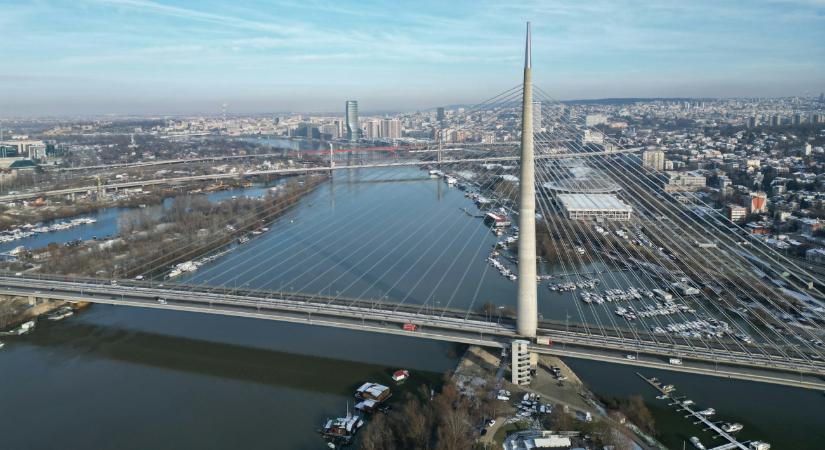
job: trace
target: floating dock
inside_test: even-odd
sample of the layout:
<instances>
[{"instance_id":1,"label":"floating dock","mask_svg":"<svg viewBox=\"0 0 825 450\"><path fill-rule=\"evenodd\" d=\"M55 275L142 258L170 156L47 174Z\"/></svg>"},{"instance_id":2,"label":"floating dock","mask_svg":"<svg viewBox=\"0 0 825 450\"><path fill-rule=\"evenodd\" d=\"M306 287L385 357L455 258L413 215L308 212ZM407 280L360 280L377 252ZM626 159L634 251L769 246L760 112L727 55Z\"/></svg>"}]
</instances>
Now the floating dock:
<instances>
[{"instance_id":1,"label":"floating dock","mask_svg":"<svg viewBox=\"0 0 825 450\"><path fill-rule=\"evenodd\" d=\"M730 450L734 449L749 450L766 450L770 448L770 445L759 441L750 441L741 442L732 435L725 431L704 415L693 409L693 402L677 399L673 394L676 389L666 389L654 378L648 378L637 372L635 373L644 380L661 394L665 398L672 401L671 405L677 405L680 410L688 411L689 415L696 419L707 427L707 429L711 430L718 436L728 441L727 443L714 447L709 447L708 450Z\"/></svg>"}]
</instances>

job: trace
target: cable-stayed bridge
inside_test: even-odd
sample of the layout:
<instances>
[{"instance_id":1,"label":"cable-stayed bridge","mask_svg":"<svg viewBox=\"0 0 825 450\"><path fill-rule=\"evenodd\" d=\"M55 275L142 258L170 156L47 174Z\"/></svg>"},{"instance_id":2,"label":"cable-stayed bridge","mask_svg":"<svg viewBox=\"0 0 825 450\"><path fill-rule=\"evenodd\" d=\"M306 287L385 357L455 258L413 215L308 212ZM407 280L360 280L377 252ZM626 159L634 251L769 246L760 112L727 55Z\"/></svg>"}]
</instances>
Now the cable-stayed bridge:
<instances>
[{"instance_id":1,"label":"cable-stayed bridge","mask_svg":"<svg viewBox=\"0 0 825 450\"><path fill-rule=\"evenodd\" d=\"M383 277L408 256L410 246L435 246L437 241L410 241L418 224L402 223L375 228L394 228L393 237L361 230L362 245L342 244L340 249L312 249L315 237L341 233L321 224L272 255L261 256L248 268L228 275L215 268L203 269L198 276L204 282L174 283L163 277L170 263L160 255L130 262L129 276L159 281L113 280L39 274L0 275L0 294L252 317L494 346L509 346L512 339L529 339L531 351L821 389L825 388L822 335L825 312L822 280L719 215L696 212L709 209L700 196L691 192L680 193L680 199L661 188L662 174L642 166L636 149L594 134L541 89L533 86L528 44L523 83L467 110L467 130L508 122L520 128L518 145L470 146L445 158L440 148L411 150L363 150L371 155L366 161L347 161L330 151L327 164L315 163L304 167L140 181L104 186L109 189L236 177L320 173L345 170L391 171L401 167L430 167L442 171L481 168L486 176L466 184L478 194L495 198L496 211L518 220L518 229L511 237L518 245L516 270L500 271L518 282L518 298L496 299L496 307L481 305L480 283L473 296L463 302L454 295L466 280L470 266L456 256L433 248L432 266L445 269L440 273L428 270L418 277L398 266L396 281ZM314 252L318 259L330 252L364 253L351 267L338 267L340 271L363 273L372 271L395 292L409 290L399 298L375 297L368 288L360 296L300 289L257 289L229 287L246 272L253 272L252 281L272 277L280 261L300 252ZM607 192L631 207L633 216L621 222L578 220L566 215L559 195L573 193L593 202L593 194ZM556 285L577 285L573 316L544 318L536 289L549 279ZM468 228L442 230L466 253L483 258L482 247L472 237L490 230L480 220ZM431 298L416 302L409 299L412 289L455 283L456 287L442 305ZM215 249L214 243L195 240L178 255L191 261ZM101 188L88 186L1 197L6 201L42 195L57 196ZM559 270L546 279L536 272L537 247ZM397 249L379 256L367 247L384 238L398 239ZM365 208L380 220L388 220L377 205ZM276 208L264 213L275 220L283 211ZM662 293L644 299L642 292L656 289ZM310 263L307 274L323 270ZM533 110L533 101L542 101L542 110ZM663 291L676 283L686 289ZM598 288L622 293L599 293ZM359 155L357 147L345 155ZM516 306L512 314L502 308ZM441 230L437 222L426 225ZM207 282L222 278L220 285Z\"/></svg>"},{"instance_id":2,"label":"cable-stayed bridge","mask_svg":"<svg viewBox=\"0 0 825 450\"><path fill-rule=\"evenodd\" d=\"M519 337L513 319L492 317L483 313L449 308L423 308L418 305L399 305L392 302L298 293L207 287L202 285L166 284L161 286L146 282L122 281L117 284L95 279L76 279L65 281L59 277L22 278L8 274L0 277L0 294L39 297L75 302L83 301L95 303L204 313L282 321L472 344L509 348L510 341ZM552 345L535 343L531 349L536 352L710 375L820 389L824 384L819 377L825 369L825 364L797 358L787 359L780 349L772 349L770 354L758 354L756 346L740 351L731 351L720 342L712 348L699 349L685 338L665 346L649 334L633 340L624 336L629 330L614 329L604 334L594 334L584 325L542 320L538 322L537 335L550 339ZM675 356L686 359L683 365L674 366L667 363L666 358ZM416 331L405 331L404 324L416 324ZM630 361L626 356L629 351L638 358Z\"/></svg>"}]
</instances>

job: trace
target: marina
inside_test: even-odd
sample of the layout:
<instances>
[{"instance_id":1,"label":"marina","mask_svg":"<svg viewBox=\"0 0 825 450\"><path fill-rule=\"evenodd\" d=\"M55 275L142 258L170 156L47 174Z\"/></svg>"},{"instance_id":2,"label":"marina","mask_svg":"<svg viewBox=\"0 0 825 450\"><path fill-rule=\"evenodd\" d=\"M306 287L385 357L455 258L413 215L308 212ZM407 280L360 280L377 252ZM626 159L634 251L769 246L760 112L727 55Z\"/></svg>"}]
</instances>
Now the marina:
<instances>
[{"instance_id":1,"label":"marina","mask_svg":"<svg viewBox=\"0 0 825 450\"><path fill-rule=\"evenodd\" d=\"M178 277L186 273L194 273L202 266L216 261L222 257L234 251L240 246L248 243L254 238L270 230L267 226L262 228L251 231L249 235L242 235L236 239L236 245L231 245L221 250L193 261L188 261L177 264L170 270L166 277L170 279Z\"/></svg>"},{"instance_id":2,"label":"marina","mask_svg":"<svg viewBox=\"0 0 825 450\"><path fill-rule=\"evenodd\" d=\"M701 410L696 409L694 401L675 394L676 388L672 385L664 385L656 378L648 378L637 372L636 374L661 394L656 399L669 401L669 406L673 406L679 411L688 413L685 417L696 419L695 424L704 426L704 430L713 433L714 439L718 438L728 442L721 445L710 447L705 446L698 437L692 436L689 441L697 450L729 450L733 449L750 450L769 450L771 445L760 440L740 441L733 434L743 429L743 425L735 422L716 422L708 419L716 413L714 407Z\"/></svg>"},{"instance_id":3,"label":"marina","mask_svg":"<svg viewBox=\"0 0 825 450\"><path fill-rule=\"evenodd\" d=\"M66 221L58 221L49 225L37 224L26 224L14 229L0 231L0 244L11 242L43 234L67 230L79 226L97 223L97 219L90 217L79 217Z\"/></svg>"}]
</instances>

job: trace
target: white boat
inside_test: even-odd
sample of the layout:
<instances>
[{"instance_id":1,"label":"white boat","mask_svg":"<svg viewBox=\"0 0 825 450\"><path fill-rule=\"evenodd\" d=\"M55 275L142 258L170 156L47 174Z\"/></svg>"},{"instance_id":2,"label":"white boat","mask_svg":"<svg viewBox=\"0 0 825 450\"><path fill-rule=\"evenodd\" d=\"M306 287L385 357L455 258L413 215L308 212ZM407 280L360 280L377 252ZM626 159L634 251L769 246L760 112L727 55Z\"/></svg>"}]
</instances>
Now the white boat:
<instances>
[{"instance_id":1,"label":"white boat","mask_svg":"<svg viewBox=\"0 0 825 450\"><path fill-rule=\"evenodd\" d=\"M5 343L1 341L0 342L0 349L1 349L5 347Z\"/></svg>"},{"instance_id":2,"label":"white boat","mask_svg":"<svg viewBox=\"0 0 825 450\"><path fill-rule=\"evenodd\" d=\"M46 315L46 319L53 321L59 321L74 315L74 312L71 307L65 306L61 307Z\"/></svg>"},{"instance_id":3,"label":"white boat","mask_svg":"<svg viewBox=\"0 0 825 450\"><path fill-rule=\"evenodd\" d=\"M692 444L696 449L700 450L704 450L706 449L699 439L699 438L694 436L689 439Z\"/></svg>"},{"instance_id":4,"label":"white boat","mask_svg":"<svg viewBox=\"0 0 825 450\"><path fill-rule=\"evenodd\" d=\"M738 423L726 423L721 426L722 430L728 433L733 433L739 431L743 429L743 425Z\"/></svg>"},{"instance_id":5,"label":"white boat","mask_svg":"<svg viewBox=\"0 0 825 450\"><path fill-rule=\"evenodd\" d=\"M35 322L33 321L28 321L24 323L23 323L17 328L12 331L13 334L22 335L27 334L34 330L35 326Z\"/></svg>"},{"instance_id":6,"label":"white boat","mask_svg":"<svg viewBox=\"0 0 825 450\"><path fill-rule=\"evenodd\" d=\"M713 416L716 412L714 408L707 408L707 409L700 411L697 413L703 416L708 417Z\"/></svg>"},{"instance_id":7,"label":"white boat","mask_svg":"<svg viewBox=\"0 0 825 450\"><path fill-rule=\"evenodd\" d=\"M177 268L182 271L191 272L197 271L198 267L195 263L191 261L188 261L177 265Z\"/></svg>"}]
</instances>

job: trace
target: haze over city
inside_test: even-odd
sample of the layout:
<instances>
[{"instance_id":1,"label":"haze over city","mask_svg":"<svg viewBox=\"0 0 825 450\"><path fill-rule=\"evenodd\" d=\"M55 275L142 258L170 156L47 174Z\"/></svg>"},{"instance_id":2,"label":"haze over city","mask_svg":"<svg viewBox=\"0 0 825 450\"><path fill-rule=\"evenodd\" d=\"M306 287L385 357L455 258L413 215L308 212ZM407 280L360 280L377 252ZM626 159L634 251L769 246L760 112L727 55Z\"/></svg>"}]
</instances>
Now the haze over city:
<instances>
[{"instance_id":1,"label":"haze over city","mask_svg":"<svg viewBox=\"0 0 825 450\"><path fill-rule=\"evenodd\" d=\"M517 84L523 21L532 20L535 28L534 57L537 84L558 99L621 97L737 97L814 95L825 88L825 3L819 0L654 2L612 1L465 1L447 2L265 1L243 2L123 0L36 1L4 0L0 2L2 28L0 91L3 116L101 114L172 114L217 112L224 102L236 113L284 111L339 111L344 98L360 98L363 111L397 111L473 102Z\"/></svg>"}]
</instances>

